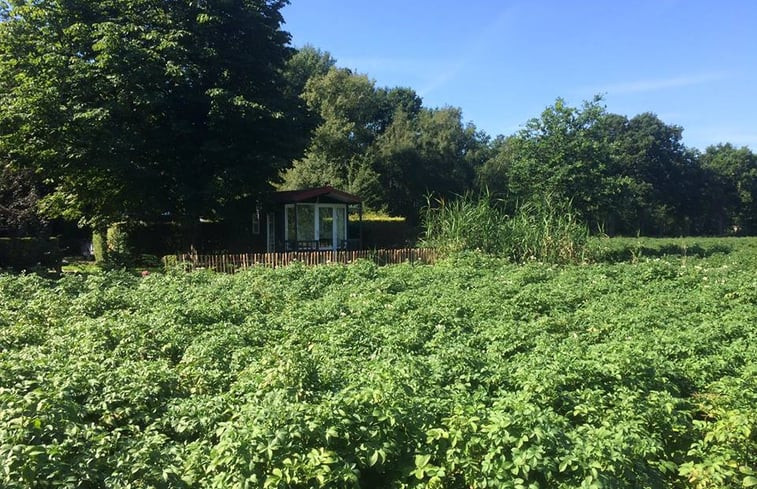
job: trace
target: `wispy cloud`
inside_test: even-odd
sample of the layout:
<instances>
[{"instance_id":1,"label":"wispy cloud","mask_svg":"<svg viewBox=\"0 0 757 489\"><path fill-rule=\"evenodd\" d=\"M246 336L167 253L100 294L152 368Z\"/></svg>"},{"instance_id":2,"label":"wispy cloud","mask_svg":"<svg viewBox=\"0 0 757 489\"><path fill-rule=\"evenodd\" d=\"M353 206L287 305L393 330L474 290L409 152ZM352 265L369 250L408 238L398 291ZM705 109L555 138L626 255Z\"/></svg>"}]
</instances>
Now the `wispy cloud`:
<instances>
[{"instance_id":1,"label":"wispy cloud","mask_svg":"<svg viewBox=\"0 0 757 489\"><path fill-rule=\"evenodd\" d=\"M445 69L435 75L433 79L421 88L418 92L420 96L425 96L429 93L442 86L455 77L459 73L462 71L466 63L464 59L460 59L447 65Z\"/></svg>"},{"instance_id":2,"label":"wispy cloud","mask_svg":"<svg viewBox=\"0 0 757 489\"><path fill-rule=\"evenodd\" d=\"M478 35L472 37L465 43L462 51L455 57L446 61L445 66L441 71L437 72L433 78L424 86L418 91L419 95L424 96L442 86L457 76L472 60L476 56L485 50L486 46L490 44L492 39L500 35L502 30L506 24L515 19L515 9L511 6L500 11L488 25L480 31Z\"/></svg>"},{"instance_id":3,"label":"wispy cloud","mask_svg":"<svg viewBox=\"0 0 757 489\"><path fill-rule=\"evenodd\" d=\"M727 79L729 74L722 72L707 73L688 75L657 79L646 79L605 85L594 90L596 92L604 92L612 94L621 94L650 92L682 87L706 84Z\"/></svg>"}]
</instances>

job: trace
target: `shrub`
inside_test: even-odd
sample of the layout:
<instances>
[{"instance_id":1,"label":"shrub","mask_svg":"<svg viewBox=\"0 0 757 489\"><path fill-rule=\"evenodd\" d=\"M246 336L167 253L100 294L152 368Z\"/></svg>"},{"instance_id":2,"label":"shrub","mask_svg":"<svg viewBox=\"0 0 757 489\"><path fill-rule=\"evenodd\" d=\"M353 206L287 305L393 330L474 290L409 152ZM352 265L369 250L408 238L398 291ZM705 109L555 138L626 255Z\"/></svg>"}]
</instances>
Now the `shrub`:
<instances>
[{"instance_id":1,"label":"shrub","mask_svg":"<svg viewBox=\"0 0 757 489\"><path fill-rule=\"evenodd\" d=\"M350 225L350 236L358 236L360 233L359 225L362 225L363 247L370 249L376 249L405 247L412 244L417 239L417 229L408 223L406 219L397 217L364 215L361 223L354 221L351 216Z\"/></svg>"},{"instance_id":2,"label":"shrub","mask_svg":"<svg viewBox=\"0 0 757 489\"><path fill-rule=\"evenodd\" d=\"M92 237L92 245L95 262L99 264L104 264L107 260L107 237L106 232L102 231L94 230Z\"/></svg>"},{"instance_id":3,"label":"shrub","mask_svg":"<svg viewBox=\"0 0 757 489\"><path fill-rule=\"evenodd\" d=\"M61 255L57 238L46 239L33 237L22 237L20 238L0 238L0 268L9 269L18 272L24 270L33 270L39 268L51 268L59 270L61 266Z\"/></svg>"}]
</instances>

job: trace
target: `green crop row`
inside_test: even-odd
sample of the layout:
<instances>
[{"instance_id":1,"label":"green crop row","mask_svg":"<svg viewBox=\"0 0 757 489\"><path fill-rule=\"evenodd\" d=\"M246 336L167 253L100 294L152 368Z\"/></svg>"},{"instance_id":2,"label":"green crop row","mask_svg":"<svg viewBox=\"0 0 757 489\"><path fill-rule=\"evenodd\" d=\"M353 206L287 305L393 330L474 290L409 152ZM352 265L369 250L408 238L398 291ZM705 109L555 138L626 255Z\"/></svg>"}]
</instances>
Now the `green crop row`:
<instances>
[{"instance_id":1,"label":"green crop row","mask_svg":"<svg viewBox=\"0 0 757 489\"><path fill-rule=\"evenodd\" d=\"M32 275L0 275L0 488L308 488L312 487L411 488L739 488L757 485L757 256L754 240L740 240L708 253L658 257L639 255L631 262L557 266L534 262L520 265L476 254L457 255L432 266L358 264L249 270L232 276L208 272L155 274L143 277L115 272L48 280Z\"/></svg>"}]
</instances>

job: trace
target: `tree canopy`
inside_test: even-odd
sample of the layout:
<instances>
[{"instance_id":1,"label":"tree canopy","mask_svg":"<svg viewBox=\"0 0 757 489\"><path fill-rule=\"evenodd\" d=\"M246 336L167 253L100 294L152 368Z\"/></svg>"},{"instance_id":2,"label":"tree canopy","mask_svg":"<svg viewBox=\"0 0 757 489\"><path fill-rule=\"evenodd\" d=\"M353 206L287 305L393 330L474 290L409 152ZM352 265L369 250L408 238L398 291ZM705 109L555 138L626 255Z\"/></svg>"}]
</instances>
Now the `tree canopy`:
<instances>
[{"instance_id":1,"label":"tree canopy","mask_svg":"<svg viewBox=\"0 0 757 489\"><path fill-rule=\"evenodd\" d=\"M3 1L0 36L0 154L14 166L35 169L55 190L46 200L49 211L95 225L131 218L151 218L167 212L180 218L220 215L234 202L269 188L269 184L302 150L306 136L296 116L297 98L286 95L284 69L292 53L287 32L281 31L283 1L261 0L214 2L143 0L65 1L41 0L33 2Z\"/></svg>"},{"instance_id":2,"label":"tree canopy","mask_svg":"<svg viewBox=\"0 0 757 489\"><path fill-rule=\"evenodd\" d=\"M321 185L335 185L360 195L368 206L415 219L427 193L434 192L442 194L462 193L473 186L475 176L476 158L486 146L486 137L471 124L464 123L459 109L449 107L434 109L423 107L421 98L410 88L377 88L374 81L364 75L333 66L326 72L316 70L303 89L302 97L319 120L304 158L297 161L284 175L284 188L298 188Z\"/></svg>"},{"instance_id":3,"label":"tree canopy","mask_svg":"<svg viewBox=\"0 0 757 489\"><path fill-rule=\"evenodd\" d=\"M706 190L709 197L706 201L705 213L708 225L719 233L734 232L753 233L757 232L757 156L746 147L737 148L730 144L720 144L707 148L700 158L705 176Z\"/></svg>"},{"instance_id":4,"label":"tree canopy","mask_svg":"<svg viewBox=\"0 0 757 489\"><path fill-rule=\"evenodd\" d=\"M518 202L556 197L569 202L592 229L608 233L653 235L757 233L757 158L751 150L721 143L701 153L682 144L683 128L664 122L650 112L629 117L608 112L599 97L574 108L560 98L516 133L489 138L454 107L427 107L411 87L378 87L370 77L339 66L331 54L309 45L295 50L282 26L284 0L182 1L144 0L34 0L0 0L0 159L3 163L0 196L23 204L2 207L28 223L37 210L101 229L113 222L162 218L191 223L200 217L231 218L249 213L250 203L268 190L332 185L361 196L368 207L415 220L428 195L452 196L479 189L514 209ZM12 192L15 181L25 185Z\"/></svg>"},{"instance_id":5,"label":"tree canopy","mask_svg":"<svg viewBox=\"0 0 757 489\"><path fill-rule=\"evenodd\" d=\"M543 199L547 194L570 202L592 228L612 234L676 235L687 234L722 234L730 231L753 232L754 195L754 155L746 148L737 150L729 145L709 148L702 156L682 143L682 127L665 124L655 114L645 113L630 118L607 112L598 97L579 108L569 107L560 98L537 118L531 119L522 130L512 136L495 140L491 149L492 155L478 170L479 185L510 203L532 199Z\"/></svg>"}]
</instances>

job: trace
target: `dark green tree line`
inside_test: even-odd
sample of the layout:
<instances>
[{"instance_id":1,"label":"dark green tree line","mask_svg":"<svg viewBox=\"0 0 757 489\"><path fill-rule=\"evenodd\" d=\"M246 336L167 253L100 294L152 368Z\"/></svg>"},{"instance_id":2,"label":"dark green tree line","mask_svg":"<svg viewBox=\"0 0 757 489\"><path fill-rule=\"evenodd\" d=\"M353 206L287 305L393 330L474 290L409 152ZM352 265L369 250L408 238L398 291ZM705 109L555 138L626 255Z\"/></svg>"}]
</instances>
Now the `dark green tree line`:
<instances>
[{"instance_id":1,"label":"dark green tree line","mask_svg":"<svg viewBox=\"0 0 757 489\"><path fill-rule=\"evenodd\" d=\"M474 185L476 167L482 162L487 148L487 137L472 125L463 122L461 110L449 107L433 109L423 108L421 99L413 90L406 88L377 88L374 82L366 76L331 65L328 71L317 69L311 71L311 77L303 87L302 98L319 121L304 157L296 162L284 175L284 188L299 188L322 185L333 185L362 196L369 207L415 219L427 193L435 192L442 194L462 193ZM303 51L308 58L318 55L324 60L328 56L306 47Z\"/></svg>"},{"instance_id":2,"label":"dark green tree line","mask_svg":"<svg viewBox=\"0 0 757 489\"><path fill-rule=\"evenodd\" d=\"M218 2L143 0L65 1L42 0L33 2L0 1L0 154L12 167L33 169L54 189L42 205L50 214L73 218L98 228L119 220L150 219L169 213L177 219L195 222L199 216L222 216L238 200L270 188L270 183L304 147L306 133L296 116L298 100L285 91L284 68L292 53L287 32L281 31L283 0L249 0Z\"/></svg>"},{"instance_id":3,"label":"dark green tree line","mask_svg":"<svg viewBox=\"0 0 757 489\"><path fill-rule=\"evenodd\" d=\"M592 229L613 234L659 235L757 233L757 157L748 149L718 144L701 153L682 144L682 127L668 124L649 112L632 117L608 113L598 98L574 108L559 99L515 134L492 139L464 119L459 108L428 108L410 87L377 87L369 77L338 66L332 55L309 45L297 51L289 46L290 36L281 29L283 0L242 0L215 2L145 0L59 1L0 0L0 157L4 171L0 185L6 211L31 223L39 210L46 217L64 217L101 230L114 222L148 220L169 216L190 226L202 217L231 218L249 212L249 202L275 187L288 189L330 185L361 195L368 207L415 220L429 193L447 197L476 189L489 191L508 206L549 196L568 201ZM14 193L9 190L15 181L27 185Z\"/></svg>"},{"instance_id":4,"label":"dark green tree line","mask_svg":"<svg viewBox=\"0 0 757 489\"><path fill-rule=\"evenodd\" d=\"M594 230L615 234L670 235L752 233L757 232L753 216L757 214L755 156L748 148L737 149L728 144L710 147L702 155L682 144L682 127L666 124L653 114L645 113L630 118L607 112L598 98L578 108L569 107L560 99L513 136L496 139L491 147L492 155L478 170L479 185L514 206L516 202L550 196L568 200Z\"/></svg>"},{"instance_id":5,"label":"dark green tree line","mask_svg":"<svg viewBox=\"0 0 757 489\"><path fill-rule=\"evenodd\" d=\"M706 194L708 198L703 200L703 213L707 226L721 234L729 232L753 234L757 232L757 155L745 147L737 148L728 143L707 147L700 159L704 176Z\"/></svg>"}]
</instances>

